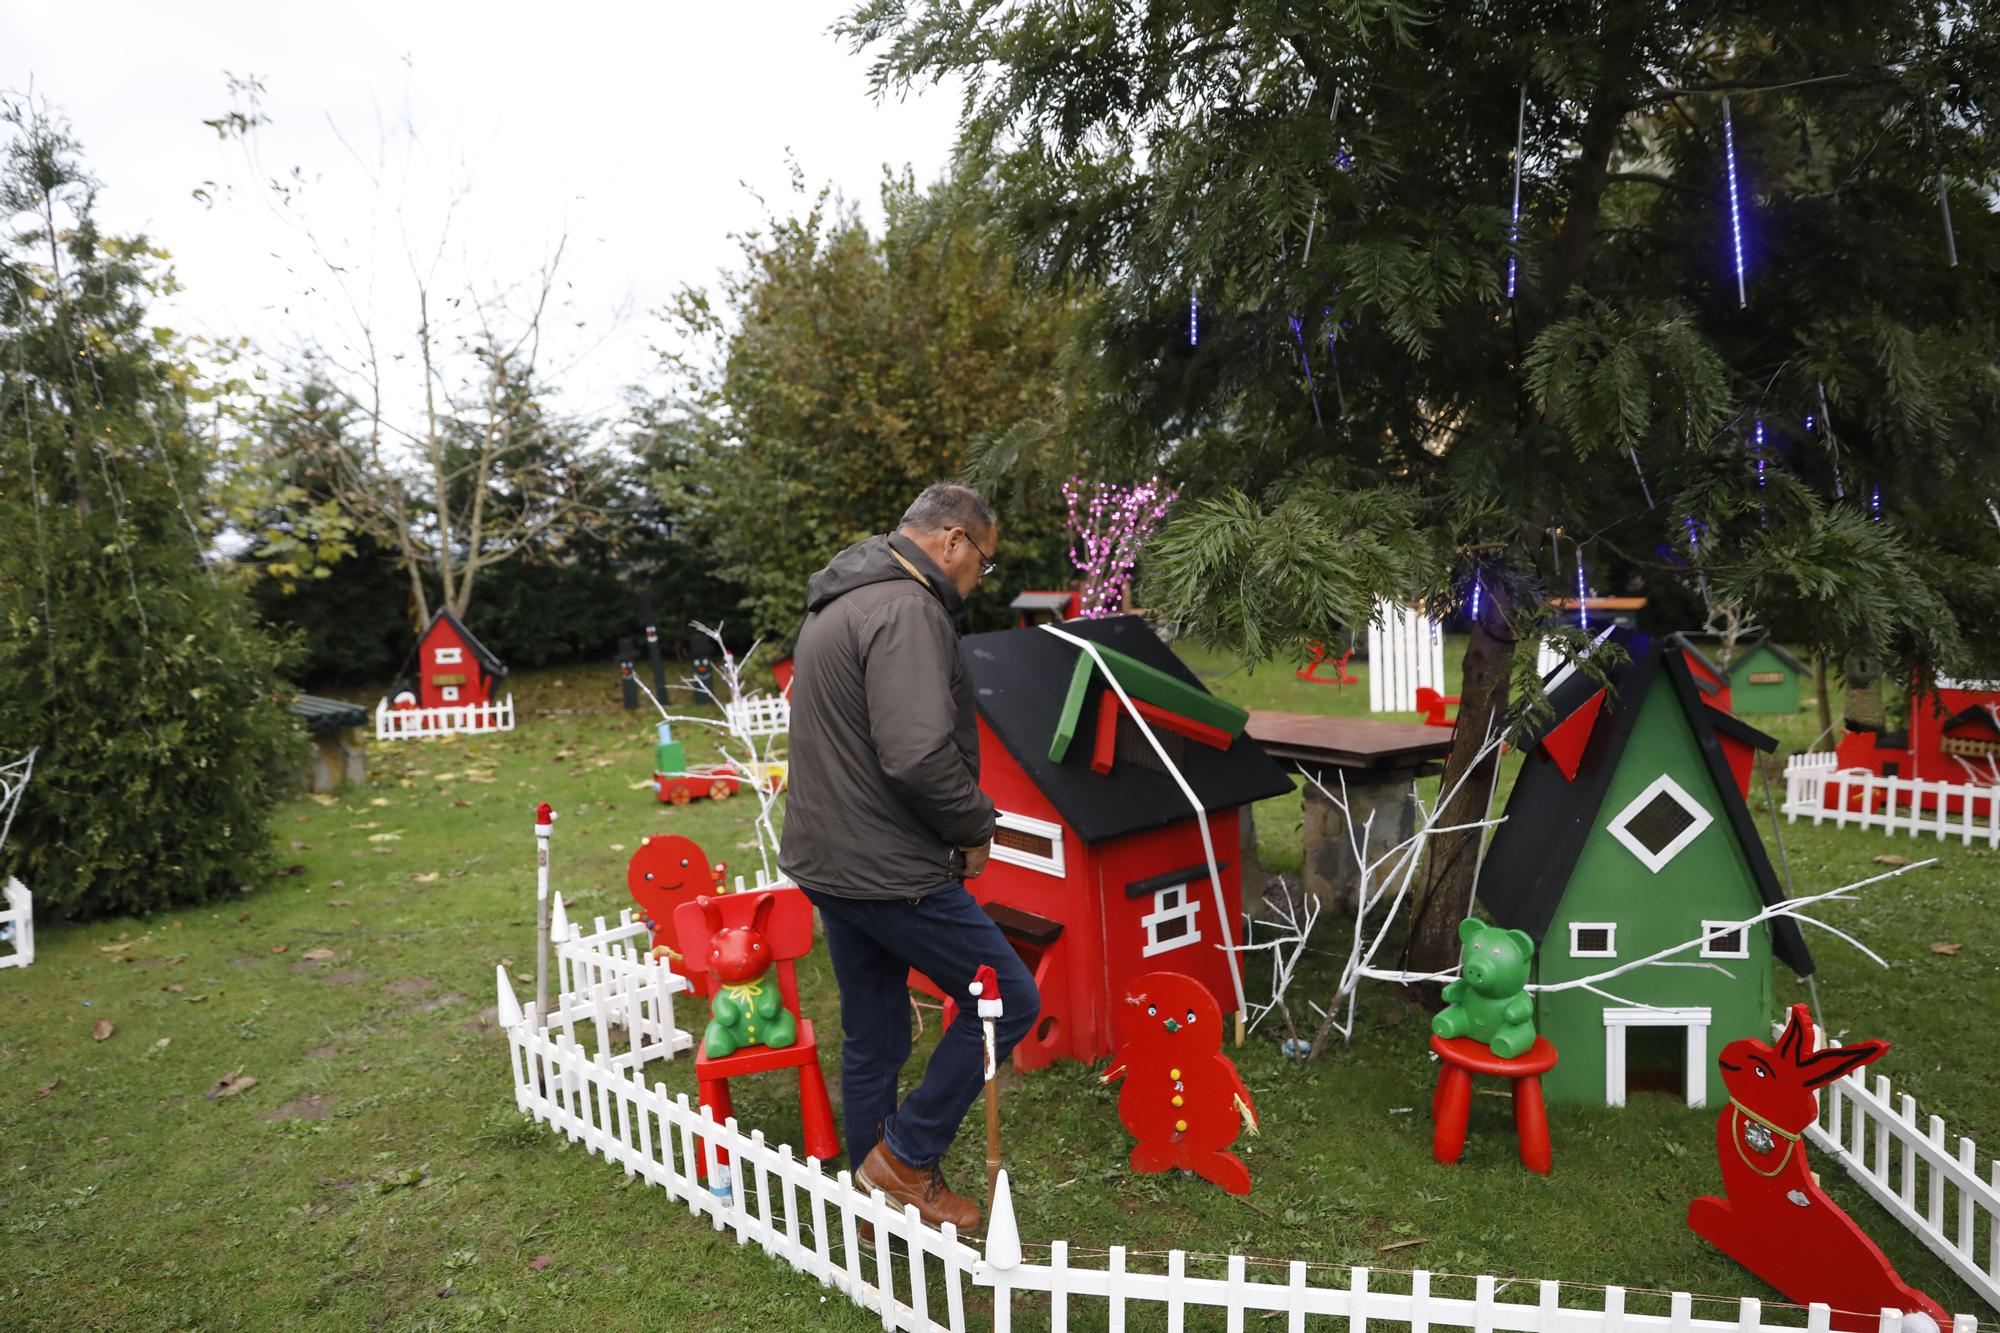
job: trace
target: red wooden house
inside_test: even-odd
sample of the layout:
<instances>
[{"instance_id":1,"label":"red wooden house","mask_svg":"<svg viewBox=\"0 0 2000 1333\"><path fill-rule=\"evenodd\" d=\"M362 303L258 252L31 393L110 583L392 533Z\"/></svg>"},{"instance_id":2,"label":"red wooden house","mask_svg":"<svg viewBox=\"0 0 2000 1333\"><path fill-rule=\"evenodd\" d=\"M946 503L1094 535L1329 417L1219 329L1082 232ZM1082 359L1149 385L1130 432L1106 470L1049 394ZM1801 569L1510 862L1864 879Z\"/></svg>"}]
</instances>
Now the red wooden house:
<instances>
[{"instance_id":1,"label":"red wooden house","mask_svg":"<svg viewBox=\"0 0 2000 1333\"><path fill-rule=\"evenodd\" d=\"M1067 622L1063 630L1114 651L1127 687L1205 809L1222 882L1211 886L1198 822L1188 802L1098 671L1078 668L1082 650L1045 629L1027 628L965 637L960 652L978 703L982 785L1001 812L990 865L969 887L1033 970L1042 994L1042 1019L1013 1056L1024 1071L1067 1057L1087 1063L1109 1055L1125 1041L1127 1018L1120 998L1134 976L1163 969L1187 974L1208 987L1225 1015L1238 1007L1216 903L1218 886L1232 941L1242 942L1240 820L1251 802L1291 792L1288 775L1240 730L1248 715L1211 695L1140 618L1125 616ZM1060 730L1070 737L1061 747L1051 744Z\"/></svg>"},{"instance_id":2,"label":"red wooden house","mask_svg":"<svg viewBox=\"0 0 2000 1333\"><path fill-rule=\"evenodd\" d=\"M509 669L477 640L452 611L442 607L419 637L414 656L415 670L407 662L395 692L413 692L421 709L492 703L494 690L507 675Z\"/></svg>"},{"instance_id":3,"label":"red wooden house","mask_svg":"<svg viewBox=\"0 0 2000 1333\"><path fill-rule=\"evenodd\" d=\"M1669 645L1680 648L1691 679L1705 702L1725 713L1732 713L1732 695L1728 676L1698 644L1696 635L1686 632L1678 632L1668 636Z\"/></svg>"},{"instance_id":4,"label":"red wooden house","mask_svg":"<svg viewBox=\"0 0 2000 1333\"><path fill-rule=\"evenodd\" d=\"M1934 695L1912 691L1907 726L1899 731L1848 730L1836 747L1838 769L1862 769L1878 776L1977 786L2000 786L2000 682L1940 680ZM1936 809L1938 795L1926 790L1915 797L1925 809ZM1988 800L1972 796L1973 815L1984 817L1988 812ZM1946 809L1954 814L1962 809L1963 799L1947 794ZM1848 791L1849 808L1860 808L1862 792ZM1824 793L1830 809L1836 795L1831 784ZM1870 799L1881 801L1880 792Z\"/></svg>"}]
</instances>

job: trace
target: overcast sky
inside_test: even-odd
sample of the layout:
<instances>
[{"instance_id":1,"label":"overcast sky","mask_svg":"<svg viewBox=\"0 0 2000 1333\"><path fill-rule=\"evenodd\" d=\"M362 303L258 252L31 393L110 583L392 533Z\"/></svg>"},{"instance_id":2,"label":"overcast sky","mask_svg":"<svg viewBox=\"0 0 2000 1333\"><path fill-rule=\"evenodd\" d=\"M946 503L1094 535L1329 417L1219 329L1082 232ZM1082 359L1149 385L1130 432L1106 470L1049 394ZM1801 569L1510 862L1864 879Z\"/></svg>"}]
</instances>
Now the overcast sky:
<instances>
[{"instance_id":1,"label":"overcast sky","mask_svg":"<svg viewBox=\"0 0 2000 1333\"><path fill-rule=\"evenodd\" d=\"M434 280L447 295L530 279L567 229L561 297L570 303L551 319L565 407L609 411L621 387L648 374L664 329L653 314L684 283L706 284L736 256L729 236L763 217L752 190L789 210L787 149L813 182L829 182L875 217L882 164L912 165L923 180L943 170L953 138L956 97L940 91L878 106L868 95L865 57L851 56L826 30L848 6L840 0L605 5L378 3L39 4L17 0L0 7L0 88L43 96L67 116L102 187L99 219L110 231L142 230L171 252L184 290L158 318L190 331L246 336L277 350L309 333L340 353L364 316L387 345L407 349L416 323L410 257L427 270L445 237ZM260 80L267 124L255 141L263 178L296 176L290 206L279 205L241 149L202 123L232 107L224 71ZM328 274L300 220L345 275Z\"/></svg>"}]
</instances>

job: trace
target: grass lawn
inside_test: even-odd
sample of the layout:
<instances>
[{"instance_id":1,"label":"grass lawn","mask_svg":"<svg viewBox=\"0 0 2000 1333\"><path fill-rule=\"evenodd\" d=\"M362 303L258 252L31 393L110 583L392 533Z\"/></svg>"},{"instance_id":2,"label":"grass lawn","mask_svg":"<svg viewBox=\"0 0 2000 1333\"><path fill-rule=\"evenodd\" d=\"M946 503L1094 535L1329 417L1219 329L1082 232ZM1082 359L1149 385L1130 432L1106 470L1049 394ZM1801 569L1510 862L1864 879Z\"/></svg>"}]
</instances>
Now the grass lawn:
<instances>
[{"instance_id":1,"label":"grass lawn","mask_svg":"<svg viewBox=\"0 0 2000 1333\"><path fill-rule=\"evenodd\" d=\"M495 963L533 982L533 802L558 808L554 880L581 919L624 907L623 862L647 832L686 832L736 871L755 863L747 799L671 810L643 791L653 739L644 715L621 712L609 666L516 678L520 730L503 738L375 746L369 785L331 802L300 798L281 807L273 827L288 873L231 900L155 918L41 929L36 966L0 974L0 1326L141 1329L315 1327L771 1328L880 1326L840 1297L713 1232L676 1205L514 1113L492 1012ZM1479 1097L1464 1162L1447 1170L1430 1161L1425 1016L1381 985L1363 991L1358 1038L1308 1067L1285 1062L1264 1032L1235 1055L1263 1110L1264 1134L1240 1146L1257 1184L1246 1200L1181 1175L1133 1178L1113 1093L1075 1064L1005 1080L1003 1140L1030 1255L1048 1241L1262 1255L1393 1269L1567 1278L1730 1297L1773 1294L1684 1228L1687 1200L1716 1186L1712 1111L1690 1111L1665 1095L1638 1095L1628 1109L1552 1107L1556 1173L1543 1180L1515 1164L1506 1101ZM1836 1034L1890 1038L1897 1047L1878 1067L1958 1133L2000 1143L1988 1003L2000 1002L2000 897L1992 852L1799 825L1783 831L1801 893L1864 877L1888 850L1941 860L1826 913L1891 960L1885 972L1824 934L1813 937L1823 1011ZM1299 684L1284 666L1249 671L1189 650L1215 690L1247 704L1305 711L1365 711L1366 688ZM1912 1280L1951 1310L1992 1313L1834 1168L1826 1182ZM737 1085L738 1118L780 1139L797 1133L796 1084L776 1076ZM1260 846L1271 870L1299 865L1297 797L1259 807ZM831 977L817 952L800 966L805 1005L830 1040L838 1030ZM1297 994L1328 992L1345 939L1331 922ZM983 1144L975 1122L946 1166L968 1188L982 1177ZM694 1093L691 1060L653 1068L672 1090ZM1792 746L1811 739L1810 713L1773 728ZM256 1083L228 1096L205 1096L229 1074ZM911 1074L937 1034L931 1014ZM1781 971L1783 1002L1804 989Z\"/></svg>"}]
</instances>

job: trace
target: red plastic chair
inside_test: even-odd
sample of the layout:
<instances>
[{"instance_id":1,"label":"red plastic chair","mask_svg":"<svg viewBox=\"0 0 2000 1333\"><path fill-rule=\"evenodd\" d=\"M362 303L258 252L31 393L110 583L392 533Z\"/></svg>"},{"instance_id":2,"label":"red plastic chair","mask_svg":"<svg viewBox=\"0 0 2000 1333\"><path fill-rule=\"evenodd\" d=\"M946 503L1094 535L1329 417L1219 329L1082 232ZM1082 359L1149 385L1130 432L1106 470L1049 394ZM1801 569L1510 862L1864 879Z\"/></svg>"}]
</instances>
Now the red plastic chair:
<instances>
[{"instance_id":1,"label":"red plastic chair","mask_svg":"<svg viewBox=\"0 0 2000 1333\"><path fill-rule=\"evenodd\" d=\"M1415 692L1416 709L1425 714L1423 721L1424 725L1446 728L1454 727L1456 719L1445 717L1447 708L1458 705L1461 701L1459 696L1446 696L1428 687L1419 687Z\"/></svg>"},{"instance_id":2,"label":"red plastic chair","mask_svg":"<svg viewBox=\"0 0 2000 1333\"><path fill-rule=\"evenodd\" d=\"M1352 646L1336 659L1331 659L1326 645L1322 642L1316 642L1310 645L1310 662L1306 668L1294 672L1297 678L1310 683L1343 685L1359 683L1359 677L1351 674L1346 669L1355 652ZM1318 677L1318 670L1330 662L1334 671L1334 677L1330 679Z\"/></svg>"},{"instance_id":3,"label":"red plastic chair","mask_svg":"<svg viewBox=\"0 0 2000 1333\"><path fill-rule=\"evenodd\" d=\"M1511 1079L1518 1152L1523 1166L1544 1176L1550 1173L1552 1156L1540 1076L1557 1064L1557 1049L1541 1035L1524 1055L1510 1059L1495 1055L1488 1047L1469 1038L1441 1038L1433 1034L1429 1043L1442 1062L1432 1105L1434 1124L1433 1156L1440 1164L1453 1165L1459 1158L1466 1138L1472 1092L1472 1077L1477 1074Z\"/></svg>"},{"instance_id":4,"label":"red plastic chair","mask_svg":"<svg viewBox=\"0 0 2000 1333\"><path fill-rule=\"evenodd\" d=\"M825 1163L837 1155L839 1146L831 1104L819 1062L813 1025L800 1014L794 960L810 951L813 938L811 904L797 888L784 888L723 895L709 900L719 904L723 927L750 926L759 900L776 899L764 928L784 1006L797 1019L797 1041L786 1048L751 1047L720 1058L710 1058L697 1040L696 1071L700 1106L708 1108L718 1123L733 1115L730 1078L792 1068L798 1069L805 1152ZM699 902L686 902L674 911L674 925L681 957L678 966L700 996L711 999L721 983L706 967L713 932ZM705 1179L708 1168L706 1151L697 1150L697 1174ZM718 1167L727 1164L727 1154L718 1147L714 1156Z\"/></svg>"}]
</instances>

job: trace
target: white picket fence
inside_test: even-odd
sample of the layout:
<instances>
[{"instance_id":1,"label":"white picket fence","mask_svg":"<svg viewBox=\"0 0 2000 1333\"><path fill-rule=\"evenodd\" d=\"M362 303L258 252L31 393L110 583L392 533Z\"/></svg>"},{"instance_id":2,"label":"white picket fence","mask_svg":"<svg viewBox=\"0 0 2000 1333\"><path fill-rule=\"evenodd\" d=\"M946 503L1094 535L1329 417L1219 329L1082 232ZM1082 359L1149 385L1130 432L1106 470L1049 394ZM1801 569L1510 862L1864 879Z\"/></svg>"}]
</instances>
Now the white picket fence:
<instances>
[{"instance_id":1,"label":"white picket fence","mask_svg":"<svg viewBox=\"0 0 2000 1333\"><path fill-rule=\"evenodd\" d=\"M504 967L496 969L498 1015L507 1038L516 1107L688 1207L689 1212L880 1315L884 1328L965 1333L969 1297L986 1291L994 1333L1011 1333L1016 1313L1062 1333L1072 1324L1123 1330L1130 1319L1180 1330L1189 1311L1222 1310L1230 1333L1242 1333L1251 1316L1284 1316L1287 1333L1318 1329L1363 1333L1375 1324L1489 1333L1732 1333L1831 1328L1831 1312L1741 1300L1729 1318L1696 1318L1690 1294L1674 1293L1663 1314L1627 1309L1625 1289L1485 1277L1461 1278L1168 1251L1084 1250L1060 1241L1033 1248L1047 1259L1029 1262L1020 1237L1008 1176L1002 1171L990 1205L983 1254L946 1228L926 1228L912 1205L897 1209L880 1192L859 1190L846 1170L830 1175L820 1162L711 1114L645 1077L645 1064L687 1050L689 1037L673 1025L672 997L686 986L644 957L644 928L626 914L586 935L562 926L563 987L547 1025L520 1004ZM1825 1098L1836 1137L1844 1126L1914 1123L1914 1107L1883 1120L1865 1089ZM1925 1162L1945 1161L1940 1124L1914 1150ZM1914 1200L1907 1145L1898 1199ZM1974 1243L1962 1191L1958 1245ZM718 1195L699 1177L698 1163L731 1189ZM1898 1312L1883 1311L1880 1333L1901 1333ZM1942 1219L1945 1207L1933 1182L1927 1216ZM1976 1333L1977 1319L1961 1314L1952 1333ZM874 1227L875 1242L863 1244L863 1224ZM1957 1161L1972 1156L1962 1141Z\"/></svg>"},{"instance_id":2,"label":"white picket fence","mask_svg":"<svg viewBox=\"0 0 2000 1333\"><path fill-rule=\"evenodd\" d=\"M1427 618L1415 607L1379 600L1368 630L1368 681L1371 712L1408 712L1416 710L1416 689L1423 687L1445 692L1443 637L1440 623Z\"/></svg>"},{"instance_id":3,"label":"white picket fence","mask_svg":"<svg viewBox=\"0 0 2000 1333\"><path fill-rule=\"evenodd\" d=\"M375 711L376 739L381 740L431 738L445 735L511 731L515 724L515 710L511 695L497 702L404 709L394 709L386 698L379 701Z\"/></svg>"},{"instance_id":4,"label":"white picket fence","mask_svg":"<svg viewBox=\"0 0 2000 1333\"><path fill-rule=\"evenodd\" d=\"M1955 836L1968 845L1977 840L1990 847L2000 847L2000 788L1984 785L1879 776L1859 768L1840 769L1832 753L1800 753L1789 758L1785 769L1786 791L1782 809L1789 823L1808 816L1815 825L1831 822L1837 827L1879 828L1891 836L1900 830L1912 837L1931 832L1939 840Z\"/></svg>"},{"instance_id":5,"label":"white picket fence","mask_svg":"<svg viewBox=\"0 0 2000 1333\"><path fill-rule=\"evenodd\" d=\"M1827 1088L1821 1096L1819 1120L1805 1131L1810 1142L1839 1159L1849 1175L1985 1300L2000 1310L2000 1161L1988 1158L1984 1180L1974 1140L1956 1136L1954 1148L1948 1148L1946 1123L1935 1114L1921 1121L1915 1098L1905 1092L1897 1098L1886 1075L1876 1077L1871 1091L1865 1072L1858 1069ZM1818 1031L1821 1045L1840 1046Z\"/></svg>"},{"instance_id":6,"label":"white picket fence","mask_svg":"<svg viewBox=\"0 0 2000 1333\"><path fill-rule=\"evenodd\" d=\"M31 966L35 959L34 926L31 892L16 879L10 877L4 887L4 910L0 910L0 968Z\"/></svg>"},{"instance_id":7,"label":"white picket fence","mask_svg":"<svg viewBox=\"0 0 2000 1333\"><path fill-rule=\"evenodd\" d=\"M726 723L732 733L741 737L785 735L789 731L791 708L788 696L752 694L732 699L723 705Z\"/></svg>"}]
</instances>

